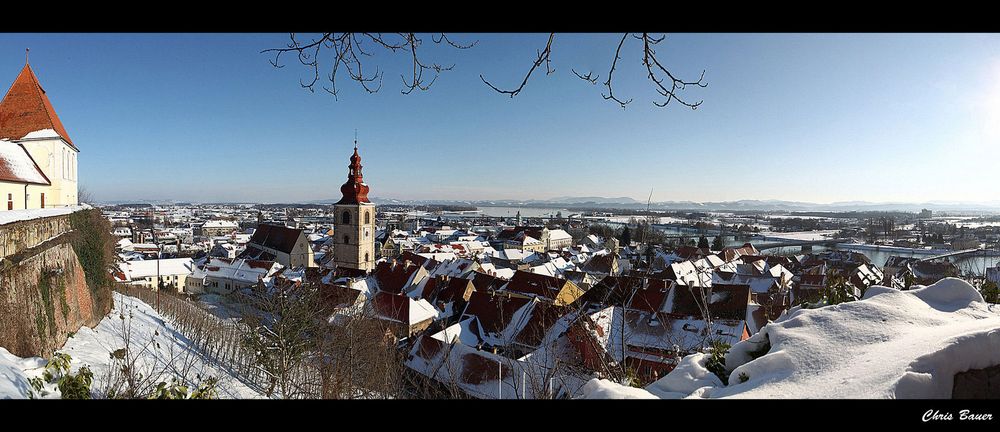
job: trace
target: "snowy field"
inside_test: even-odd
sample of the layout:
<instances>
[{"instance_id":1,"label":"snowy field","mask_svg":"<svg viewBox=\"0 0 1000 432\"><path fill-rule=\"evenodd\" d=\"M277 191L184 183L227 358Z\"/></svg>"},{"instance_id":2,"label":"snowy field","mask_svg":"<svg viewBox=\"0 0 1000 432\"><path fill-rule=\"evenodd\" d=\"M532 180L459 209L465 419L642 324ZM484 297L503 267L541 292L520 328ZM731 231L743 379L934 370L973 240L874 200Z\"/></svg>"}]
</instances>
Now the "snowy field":
<instances>
[{"instance_id":1,"label":"snowy field","mask_svg":"<svg viewBox=\"0 0 1000 432\"><path fill-rule=\"evenodd\" d=\"M839 230L818 230L814 231L788 232L771 232L763 233L768 241L775 240L785 240L808 241L821 240L833 238L839 233Z\"/></svg>"},{"instance_id":2,"label":"snowy field","mask_svg":"<svg viewBox=\"0 0 1000 432\"><path fill-rule=\"evenodd\" d=\"M983 302L982 296L969 284L959 279L948 278L926 287L908 291L871 287L862 300L814 309L795 308L747 340L736 344L725 358L730 380L728 387L705 368L706 354L686 356L674 371L643 389L626 387L606 380L592 380L585 387L586 398L951 398L954 374L1000 364L1000 306ZM766 354L754 359L748 354L770 344ZM748 379L740 383L741 375Z\"/></svg>"},{"instance_id":3,"label":"snowy field","mask_svg":"<svg viewBox=\"0 0 1000 432\"><path fill-rule=\"evenodd\" d=\"M628 223L633 219L640 221L645 221L648 217L641 215L628 215L624 216L596 217L594 219L604 220L604 221L620 223ZM659 224L685 224L689 222L687 219L664 216L652 217L652 223Z\"/></svg>"},{"instance_id":4,"label":"snowy field","mask_svg":"<svg viewBox=\"0 0 1000 432\"><path fill-rule=\"evenodd\" d=\"M191 345L189 340L172 328L169 321L164 319L151 307L138 299L114 293L114 309L94 329L83 327L58 351L72 356L71 369L74 374L83 366L87 366L93 371L94 381L91 388L93 392L102 392L109 384L111 372L111 353L125 346L127 339L136 360L135 370L146 375L159 377L154 382L164 381L169 382L171 377L185 376L198 383L197 375L203 378L214 377L219 380L217 388L219 398L261 398L260 394L232 376L209 362ZM46 360L39 358L20 359L0 347L0 398L28 398L30 394L29 378L41 376ZM58 390L48 389L54 391L46 398L59 398Z\"/></svg>"}]
</instances>

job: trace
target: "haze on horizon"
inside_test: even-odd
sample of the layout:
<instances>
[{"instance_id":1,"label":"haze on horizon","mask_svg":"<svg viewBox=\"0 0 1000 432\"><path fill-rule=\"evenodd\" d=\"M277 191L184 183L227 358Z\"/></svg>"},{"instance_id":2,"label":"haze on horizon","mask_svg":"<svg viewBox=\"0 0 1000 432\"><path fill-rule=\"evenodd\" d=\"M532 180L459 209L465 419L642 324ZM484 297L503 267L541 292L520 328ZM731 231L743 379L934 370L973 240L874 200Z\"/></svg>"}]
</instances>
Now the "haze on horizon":
<instances>
[{"instance_id":1,"label":"haze on horizon","mask_svg":"<svg viewBox=\"0 0 1000 432\"><path fill-rule=\"evenodd\" d=\"M553 51L554 75L535 72L522 93L513 98L493 92L480 81L479 73L505 88L519 82L548 36L539 34L453 35L461 41L479 40L477 47L461 51L424 43L426 59L457 66L441 74L430 90L402 96L398 76L408 65L404 56L376 56L375 60L386 72L381 92L372 95L340 76L338 100L321 90L312 94L298 85L312 73L290 58L283 69L273 69L262 49L285 46L286 34L51 34L8 35L0 43L0 75L11 83L24 63L24 47L31 47L31 64L74 142L80 147L79 168L81 183L98 200L175 200L201 202L299 202L335 198L344 180L356 128L371 196L412 200L523 200L570 196L630 197L644 202L652 187L652 201L694 201L777 200L825 203L848 201L891 202L995 202L1000 173L995 167L1000 134L1000 36L977 34L671 34L658 50L673 72L694 79L705 69L708 88L691 88L681 93L689 100L705 100L699 109L652 106L656 95L640 65L640 47L626 43L615 76L615 94L635 100L624 110L601 97L603 81L620 37L613 34L556 35ZM596 86L578 79L570 69L601 75Z\"/></svg>"}]
</instances>

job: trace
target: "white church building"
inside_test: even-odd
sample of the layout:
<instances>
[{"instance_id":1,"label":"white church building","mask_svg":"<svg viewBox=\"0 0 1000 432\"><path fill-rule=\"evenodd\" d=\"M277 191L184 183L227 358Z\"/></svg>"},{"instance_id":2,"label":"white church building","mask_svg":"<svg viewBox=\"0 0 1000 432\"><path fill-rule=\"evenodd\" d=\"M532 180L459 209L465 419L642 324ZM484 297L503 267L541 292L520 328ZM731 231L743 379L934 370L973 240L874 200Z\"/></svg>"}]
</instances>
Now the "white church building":
<instances>
[{"instance_id":1,"label":"white church building","mask_svg":"<svg viewBox=\"0 0 1000 432\"><path fill-rule=\"evenodd\" d=\"M0 102L0 211L70 206L78 204L77 156L79 152L63 126L44 90L30 66L27 62Z\"/></svg>"}]
</instances>

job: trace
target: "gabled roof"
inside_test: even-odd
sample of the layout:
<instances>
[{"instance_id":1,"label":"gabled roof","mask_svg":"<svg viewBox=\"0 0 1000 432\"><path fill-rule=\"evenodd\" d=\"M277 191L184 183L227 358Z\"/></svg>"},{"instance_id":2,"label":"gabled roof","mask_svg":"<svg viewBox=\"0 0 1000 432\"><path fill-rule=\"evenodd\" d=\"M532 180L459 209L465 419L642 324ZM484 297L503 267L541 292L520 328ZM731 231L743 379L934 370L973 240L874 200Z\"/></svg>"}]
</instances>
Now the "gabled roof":
<instances>
[{"instance_id":1,"label":"gabled roof","mask_svg":"<svg viewBox=\"0 0 1000 432\"><path fill-rule=\"evenodd\" d=\"M642 276L607 276L583 294L579 300L581 301L613 306L623 306L632 296L635 291L643 286Z\"/></svg>"},{"instance_id":2,"label":"gabled roof","mask_svg":"<svg viewBox=\"0 0 1000 432\"><path fill-rule=\"evenodd\" d=\"M567 282L566 280L540 274L517 270L514 275L506 285L505 290L525 294L533 294L545 298L554 299Z\"/></svg>"},{"instance_id":3,"label":"gabled roof","mask_svg":"<svg viewBox=\"0 0 1000 432\"><path fill-rule=\"evenodd\" d=\"M400 294L408 290L411 286L420 282L422 278L415 280L419 272L422 267L411 262L390 261L385 261L378 264L373 273L375 279L380 290L386 292ZM422 274L426 276L426 272Z\"/></svg>"},{"instance_id":4,"label":"gabled roof","mask_svg":"<svg viewBox=\"0 0 1000 432\"><path fill-rule=\"evenodd\" d=\"M477 317L480 328L484 333L502 333L511 323L518 311L533 301L532 300L518 297L511 297L499 295L493 295L475 290L472 294L463 315Z\"/></svg>"},{"instance_id":5,"label":"gabled roof","mask_svg":"<svg viewBox=\"0 0 1000 432\"><path fill-rule=\"evenodd\" d=\"M660 279L648 279L645 288L640 283L640 288L635 291L628 303L630 309L640 310L650 312L659 312L666 298L670 287L673 283Z\"/></svg>"},{"instance_id":6,"label":"gabled roof","mask_svg":"<svg viewBox=\"0 0 1000 432\"><path fill-rule=\"evenodd\" d=\"M250 240L251 244L259 245L286 253L290 254L294 246L298 239L302 234L302 230L277 225L265 224L260 224L256 230Z\"/></svg>"},{"instance_id":7,"label":"gabled roof","mask_svg":"<svg viewBox=\"0 0 1000 432\"><path fill-rule=\"evenodd\" d=\"M459 278L450 278L445 286L439 289L434 301L439 301L447 303L460 299L464 300L464 295L469 288L469 284L473 284L472 280Z\"/></svg>"},{"instance_id":8,"label":"gabled roof","mask_svg":"<svg viewBox=\"0 0 1000 432\"><path fill-rule=\"evenodd\" d=\"M432 318L437 314L436 310L427 302L423 299L417 300L412 299L404 295L385 292L378 292L371 301L371 305L375 314L379 317L390 320L410 325L416 324Z\"/></svg>"},{"instance_id":9,"label":"gabled roof","mask_svg":"<svg viewBox=\"0 0 1000 432\"><path fill-rule=\"evenodd\" d=\"M71 146L78 150L63 126L44 90L39 83L30 65L26 64L7 92L0 104L0 138L6 138L12 140L19 140L32 132L48 129L52 129Z\"/></svg>"},{"instance_id":10,"label":"gabled roof","mask_svg":"<svg viewBox=\"0 0 1000 432\"><path fill-rule=\"evenodd\" d=\"M476 271L472 276L472 280L476 291L487 292L501 288L505 283L506 281L497 277Z\"/></svg>"}]
</instances>

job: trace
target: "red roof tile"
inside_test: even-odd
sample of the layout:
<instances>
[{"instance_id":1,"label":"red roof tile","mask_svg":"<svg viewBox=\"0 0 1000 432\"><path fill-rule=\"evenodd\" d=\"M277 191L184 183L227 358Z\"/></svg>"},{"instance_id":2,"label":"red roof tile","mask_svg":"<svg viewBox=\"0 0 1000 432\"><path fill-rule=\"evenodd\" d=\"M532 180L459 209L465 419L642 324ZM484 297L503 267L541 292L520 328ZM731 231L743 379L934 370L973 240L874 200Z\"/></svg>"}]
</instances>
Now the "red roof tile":
<instances>
[{"instance_id":1,"label":"red roof tile","mask_svg":"<svg viewBox=\"0 0 1000 432\"><path fill-rule=\"evenodd\" d=\"M495 296L484 292L474 291L471 296L467 307L464 312L465 315L477 317L484 332L500 333L509 325L515 312L532 300L515 297L510 297L499 295Z\"/></svg>"},{"instance_id":2,"label":"red roof tile","mask_svg":"<svg viewBox=\"0 0 1000 432\"><path fill-rule=\"evenodd\" d=\"M533 294L550 299L554 299L566 282L566 280L535 273L517 270L506 286L506 290L526 294Z\"/></svg>"},{"instance_id":3,"label":"red roof tile","mask_svg":"<svg viewBox=\"0 0 1000 432\"><path fill-rule=\"evenodd\" d=\"M637 289L630 299L628 306L631 309L640 310L650 312L659 312L667 296L671 284L668 281L660 279L648 279L647 286L641 289Z\"/></svg>"},{"instance_id":4,"label":"red roof tile","mask_svg":"<svg viewBox=\"0 0 1000 432\"><path fill-rule=\"evenodd\" d=\"M382 317L403 323L409 324L409 298L403 295L384 292L380 292L375 295L371 301L372 306L377 314Z\"/></svg>"},{"instance_id":5,"label":"red roof tile","mask_svg":"<svg viewBox=\"0 0 1000 432\"><path fill-rule=\"evenodd\" d=\"M374 275L376 280L381 291L393 293L402 293L411 277L420 267L415 265L397 262L382 262L375 268Z\"/></svg>"}]
</instances>

